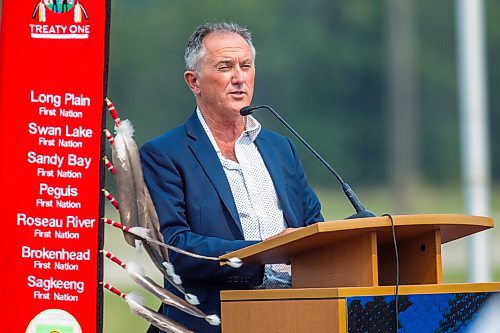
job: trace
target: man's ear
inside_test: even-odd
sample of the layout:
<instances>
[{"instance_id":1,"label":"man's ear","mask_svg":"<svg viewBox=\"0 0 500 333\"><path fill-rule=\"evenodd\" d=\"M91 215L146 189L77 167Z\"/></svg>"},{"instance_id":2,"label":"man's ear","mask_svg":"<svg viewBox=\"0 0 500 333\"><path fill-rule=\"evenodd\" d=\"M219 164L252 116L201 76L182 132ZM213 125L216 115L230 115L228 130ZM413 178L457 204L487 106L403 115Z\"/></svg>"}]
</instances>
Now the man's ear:
<instances>
[{"instance_id":1,"label":"man's ear","mask_svg":"<svg viewBox=\"0 0 500 333\"><path fill-rule=\"evenodd\" d=\"M184 79L190 90L196 95L197 95L200 93L200 89L198 85L198 76L196 72L192 71L186 71L184 74Z\"/></svg>"}]
</instances>

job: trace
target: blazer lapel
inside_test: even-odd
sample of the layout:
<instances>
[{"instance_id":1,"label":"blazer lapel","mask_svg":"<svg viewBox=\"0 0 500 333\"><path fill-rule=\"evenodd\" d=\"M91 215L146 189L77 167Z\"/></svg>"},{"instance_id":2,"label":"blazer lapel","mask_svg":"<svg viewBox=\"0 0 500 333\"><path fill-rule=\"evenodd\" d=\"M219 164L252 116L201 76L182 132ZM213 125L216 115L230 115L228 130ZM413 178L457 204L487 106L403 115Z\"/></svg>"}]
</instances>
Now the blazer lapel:
<instances>
[{"instance_id":1,"label":"blazer lapel","mask_svg":"<svg viewBox=\"0 0 500 333\"><path fill-rule=\"evenodd\" d=\"M289 227L297 226L297 220L292 212L286 191L286 186L282 174L281 161L276 157L280 155L276 152L275 152L273 144L263 136L262 132L256 137L255 143L264 161L273 182L282 209L287 223Z\"/></svg>"},{"instance_id":2,"label":"blazer lapel","mask_svg":"<svg viewBox=\"0 0 500 333\"><path fill-rule=\"evenodd\" d=\"M187 133L193 140L189 145L191 150L198 160L217 192L221 200L230 213L243 238L243 230L239 218L234 200L227 178L221 165L217 154L199 121L199 120L195 111L186 123L186 129Z\"/></svg>"}]
</instances>

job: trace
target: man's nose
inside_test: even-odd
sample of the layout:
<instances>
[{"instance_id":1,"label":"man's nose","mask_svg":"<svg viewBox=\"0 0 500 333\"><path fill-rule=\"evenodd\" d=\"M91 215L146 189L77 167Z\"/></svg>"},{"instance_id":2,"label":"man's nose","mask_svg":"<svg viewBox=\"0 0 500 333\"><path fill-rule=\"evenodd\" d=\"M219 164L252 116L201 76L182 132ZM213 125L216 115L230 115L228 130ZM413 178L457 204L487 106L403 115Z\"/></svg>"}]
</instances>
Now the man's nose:
<instances>
[{"instance_id":1,"label":"man's nose","mask_svg":"<svg viewBox=\"0 0 500 333\"><path fill-rule=\"evenodd\" d=\"M237 84L242 83L244 78L242 70L240 66L238 65L237 65L233 67L232 76L232 82L233 84Z\"/></svg>"}]
</instances>

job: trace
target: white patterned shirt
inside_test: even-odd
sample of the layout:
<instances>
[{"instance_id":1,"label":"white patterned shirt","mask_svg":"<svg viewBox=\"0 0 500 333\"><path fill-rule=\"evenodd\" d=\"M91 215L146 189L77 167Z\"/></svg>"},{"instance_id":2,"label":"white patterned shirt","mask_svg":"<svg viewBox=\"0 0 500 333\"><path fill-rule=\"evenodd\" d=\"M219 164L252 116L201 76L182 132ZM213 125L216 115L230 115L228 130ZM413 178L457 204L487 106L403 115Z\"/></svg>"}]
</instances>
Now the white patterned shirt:
<instances>
[{"instance_id":1,"label":"white patterned shirt","mask_svg":"<svg viewBox=\"0 0 500 333\"><path fill-rule=\"evenodd\" d=\"M286 224L282 209L272 180L259 151L254 142L260 131L261 127L257 120L251 116L246 117L245 129L234 145L237 162L224 157L203 117L201 111L197 108L197 115L217 154L222 165L231 189L242 227L245 240L263 240L278 234L286 228ZM269 289L286 288L291 286L290 266L283 264L265 265L265 272L263 284L257 288Z\"/></svg>"}]
</instances>

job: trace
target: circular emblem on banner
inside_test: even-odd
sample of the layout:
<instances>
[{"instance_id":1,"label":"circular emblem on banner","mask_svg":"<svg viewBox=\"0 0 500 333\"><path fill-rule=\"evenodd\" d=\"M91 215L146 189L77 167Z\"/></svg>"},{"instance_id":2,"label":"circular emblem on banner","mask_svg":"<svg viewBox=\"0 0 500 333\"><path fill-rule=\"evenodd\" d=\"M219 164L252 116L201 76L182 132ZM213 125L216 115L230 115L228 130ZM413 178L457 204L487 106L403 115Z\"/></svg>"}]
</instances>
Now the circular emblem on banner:
<instances>
[{"instance_id":1,"label":"circular emblem on banner","mask_svg":"<svg viewBox=\"0 0 500 333\"><path fill-rule=\"evenodd\" d=\"M55 13L64 13L70 10L74 5L75 0L44 0L44 3L49 10Z\"/></svg>"},{"instance_id":2,"label":"circular emblem on banner","mask_svg":"<svg viewBox=\"0 0 500 333\"><path fill-rule=\"evenodd\" d=\"M81 327L75 318L69 313L63 310L59 309L48 309L40 313L32 319L25 333L82 333Z\"/></svg>"}]
</instances>

